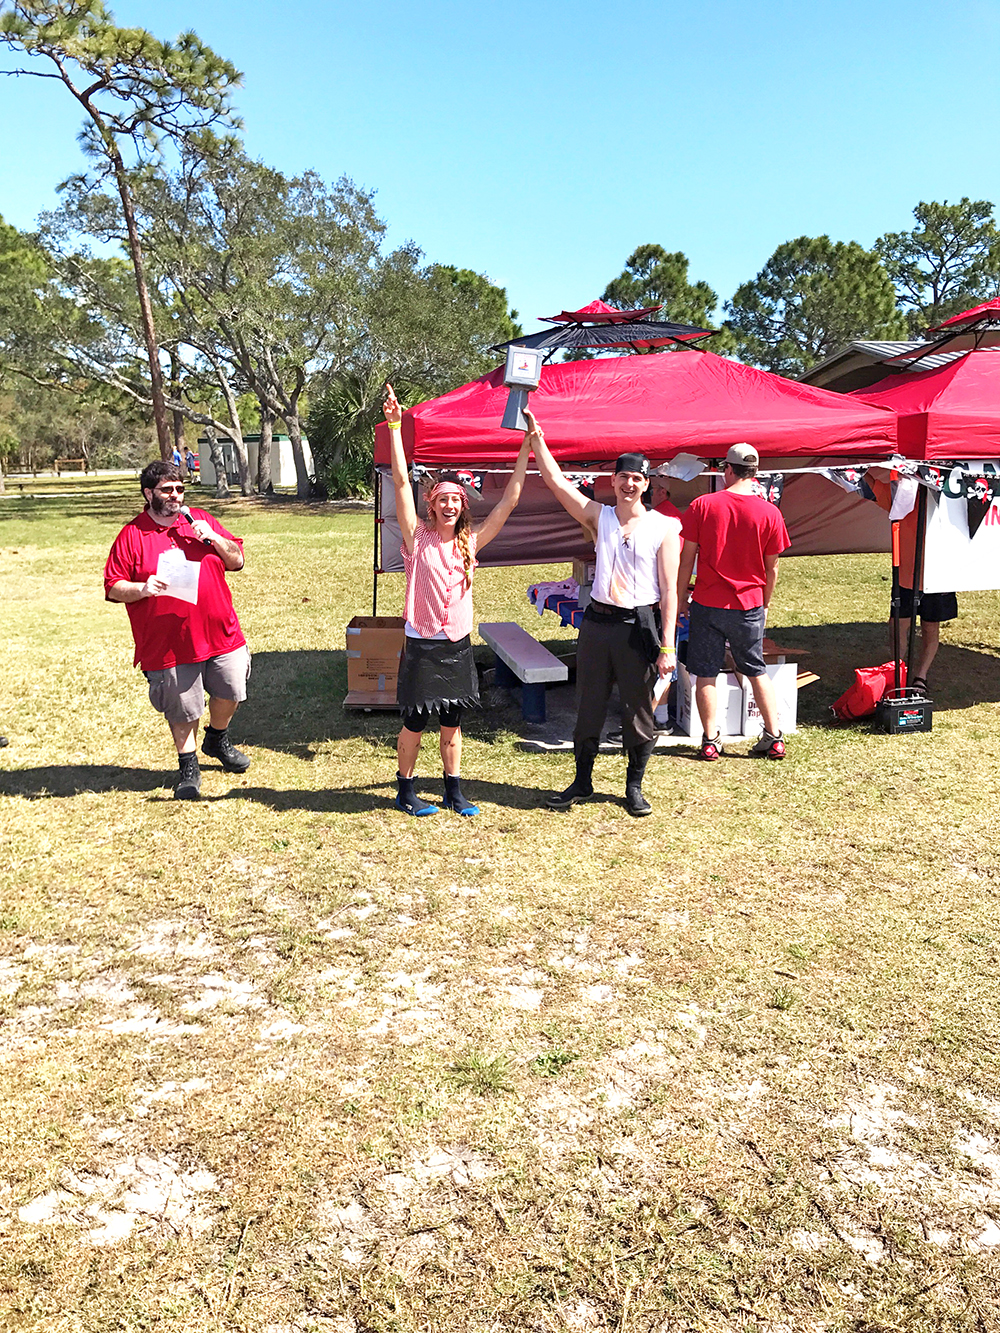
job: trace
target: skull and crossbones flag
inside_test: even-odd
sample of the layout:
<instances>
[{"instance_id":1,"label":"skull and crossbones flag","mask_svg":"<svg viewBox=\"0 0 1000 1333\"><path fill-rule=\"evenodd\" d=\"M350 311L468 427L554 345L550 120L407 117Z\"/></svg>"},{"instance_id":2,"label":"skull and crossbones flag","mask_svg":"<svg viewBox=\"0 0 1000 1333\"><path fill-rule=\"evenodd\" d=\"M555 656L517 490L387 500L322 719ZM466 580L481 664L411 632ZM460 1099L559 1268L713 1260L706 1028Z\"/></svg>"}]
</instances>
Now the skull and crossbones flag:
<instances>
[{"instance_id":1,"label":"skull and crossbones flag","mask_svg":"<svg viewBox=\"0 0 1000 1333\"><path fill-rule=\"evenodd\" d=\"M1000 479L985 476L967 475L962 479L962 491L967 507L970 539L975 536L1000 491Z\"/></svg>"},{"instance_id":2,"label":"skull and crossbones flag","mask_svg":"<svg viewBox=\"0 0 1000 1333\"><path fill-rule=\"evenodd\" d=\"M482 494L483 477L483 473L476 473L466 470L459 470L454 473L456 480L468 490L474 490L478 493Z\"/></svg>"},{"instance_id":3,"label":"skull and crossbones flag","mask_svg":"<svg viewBox=\"0 0 1000 1333\"><path fill-rule=\"evenodd\" d=\"M779 472L771 473L758 473L754 479L753 490L754 494L774 505L779 506L783 494L784 474Z\"/></svg>"},{"instance_id":4,"label":"skull and crossbones flag","mask_svg":"<svg viewBox=\"0 0 1000 1333\"><path fill-rule=\"evenodd\" d=\"M943 468L927 464L917 466L917 475L922 484L935 491L940 492L946 479L946 472Z\"/></svg>"},{"instance_id":5,"label":"skull and crossbones flag","mask_svg":"<svg viewBox=\"0 0 1000 1333\"><path fill-rule=\"evenodd\" d=\"M873 501L876 496L866 480L867 467L846 467L844 468L830 468L822 470L822 475L846 491L855 493L867 500Z\"/></svg>"},{"instance_id":6,"label":"skull and crossbones flag","mask_svg":"<svg viewBox=\"0 0 1000 1333\"><path fill-rule=\"evenodd\" d=\"M565 479L589 499L594 499L594 490L597 473L565 473Z\"/></svg>"}]
</instances>

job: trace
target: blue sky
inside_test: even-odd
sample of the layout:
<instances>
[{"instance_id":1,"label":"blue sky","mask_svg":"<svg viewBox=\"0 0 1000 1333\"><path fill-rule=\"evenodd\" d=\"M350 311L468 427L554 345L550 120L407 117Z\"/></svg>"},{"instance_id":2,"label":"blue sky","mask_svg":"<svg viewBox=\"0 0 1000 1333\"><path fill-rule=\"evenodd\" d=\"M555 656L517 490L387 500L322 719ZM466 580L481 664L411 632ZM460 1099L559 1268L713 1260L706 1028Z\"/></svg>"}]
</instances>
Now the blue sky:
<instances>
[{"instance_id":1,"label":"blue sky","mask_svg":"<svg viewBox=\"0 0 1000 1333\"><path fill-rule=\"evenodd\" d=\"M1000 0L819 2L635 0L614 6L589 0L550 0L546 5L474 5L451 0L354 4L251 0L110 0L116 19L170 37L188 26L245 72L238 99L249 151L290 174L311 166L329 179L345 174L374 191L392 243L415 239L430 259L476 269L503 285L529 331L535 318L598 296L635 246L652 241L689 255L692 278L706 279L724 299L786 239L805 233L870 244L883 230L906 229L919 199L1000 198L997 126L1000 107ZM0 215L24 228L55 202L54 184L80 166L75 105L57 85L43 80L1 79Z\"/></svg>"}]
</instances>

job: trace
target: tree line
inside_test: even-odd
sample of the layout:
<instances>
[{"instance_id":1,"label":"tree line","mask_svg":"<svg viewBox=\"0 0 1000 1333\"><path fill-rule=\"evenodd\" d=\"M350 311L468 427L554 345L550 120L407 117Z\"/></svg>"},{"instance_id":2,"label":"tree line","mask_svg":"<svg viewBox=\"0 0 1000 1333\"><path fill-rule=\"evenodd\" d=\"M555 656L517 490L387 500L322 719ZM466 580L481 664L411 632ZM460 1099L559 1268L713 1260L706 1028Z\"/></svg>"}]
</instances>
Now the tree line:
<instances>
[{"instance_id":1,"label":"tree line","mask_svg":"<svg viewBox=\"0 0 1000 1333\"><path fill-rule=\"evenodd\" d=\"M101 0L0 0L0 43L9 57L8 77L49 79L82 110L85 169L60 185L61 204L29 234L0 222L0 463L49 438L54 449L97 450L131 464L128 441L151 419L161 455L168 458L190 424L208 440L222 490L226 487L220 441L231 441L243 493L269 490L272 434L288 433L301 497L314 487L303 444L307 432L321 479L334 495L363 492L370 480L371 434L387 377L412 401L442 393L496 365L489 347L520 332L504 290L479 273L425 261L413 242L388 250L373 194L346 178L328 183L311 171L293 177L247 155L231 100L241 74L191 32L165 43L143 30L118 27ZM1000 237L989 201L918 203L911 230L883 234L871 249L823 236L788 240L724 303L706 281L690 281L688 258L654 243L638 247L602 295L620 308L660 303L663 317L720 329L711 349L795 377L853 338L896 339L912 336L962 308L1000 295ZM246 434L259 433L257 470L251 477Z\"/></svg>"},{"instance_id":2,"label":"tree line","mask_svg":"<svg viewBox=\"0 0 1000 1333\"><path fill-rule=\"evenodd\" d=\"M425 261L412 242L387 251L373 194L345 178L328 184L312 171L292 177L247 155L230 99L241 75L190 32L167 44L141 29L119 28L100 0L0 0L0 42L15 59L8 76L52 79L73 97L86 116L81 141L88 168L60 185L61 207L43 216L30 235L0 223L0 393L7 393L0 449L20 447L15 430L32 426L32 402L45 393L95 405L109 415L122 410L152 416L160 454L169 458L190 422L206 436L224 489L220 439L231 441L244 493L270 486L270 444L276 427L287 432L295 462L298 494L309 495L313 483L302 442L307 428L314 456L335 491L356 491L369 483L371 432L387 376L413 399L431 396L493 367L489 346L519 332L503 290L478 273ZM251 478L245 436L248 425L260 431L257 473Z\"/></svg>"},{"instance_id":3,"label":"tree line","mask_svg":"<svg viewBox=\"0 0 1000 1333\"><path fill-rule=\"evenodd\" d=\"M672 319L708 327L722 326L708 346L752 365L796 378L852 340L913 340L952 315L1000 296L1000 238L991 201L963 198L958 202L919 202L913 210L914 226L909 230L884 233L869 250L857 243L803 236L781 243L753 279L743 282L721 306L718 294L704 281L690 282L688 257L654 244L640 246L627 260L622 273L608 284L602 299L621 308L661 303Z\"/></svg>"}]
</instances>

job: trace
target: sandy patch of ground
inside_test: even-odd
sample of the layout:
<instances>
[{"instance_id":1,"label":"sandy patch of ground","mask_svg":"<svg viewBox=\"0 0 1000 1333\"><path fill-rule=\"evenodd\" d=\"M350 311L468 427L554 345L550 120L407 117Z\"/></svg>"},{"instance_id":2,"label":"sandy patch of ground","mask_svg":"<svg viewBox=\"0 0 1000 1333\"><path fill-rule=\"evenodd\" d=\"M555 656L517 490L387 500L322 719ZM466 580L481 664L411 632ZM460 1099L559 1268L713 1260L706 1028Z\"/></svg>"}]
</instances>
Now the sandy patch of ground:
<instances>
[{"instance_id":1,"label":"sandy patch of ground","mask_svg":"<svg viewBox=\"0 0 1000 1333\"><path fill-rule=\"evenodd\" d=\"M18 1219L27 1226L46 1231L62 1227L76 1228L88 1244L100 1247L114 1245L136 1234L169 1236L200 1235L213 1225L221 1210L216 1176L202 1167L185 1167L174 1157L166 1156L128 1155L103 1171L88 1173L63 1172L58 1187L41 1195L18 1209Z\"/></svg>"}]
</instances>

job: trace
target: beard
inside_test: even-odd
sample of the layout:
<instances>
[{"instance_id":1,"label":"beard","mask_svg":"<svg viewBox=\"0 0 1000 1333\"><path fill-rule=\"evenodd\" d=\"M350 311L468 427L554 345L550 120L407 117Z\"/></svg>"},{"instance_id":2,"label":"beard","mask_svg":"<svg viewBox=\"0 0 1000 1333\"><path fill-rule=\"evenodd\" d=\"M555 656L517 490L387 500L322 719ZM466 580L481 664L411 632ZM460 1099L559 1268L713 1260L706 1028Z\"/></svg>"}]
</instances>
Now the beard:
<instances>
[{"instance_id":1,"label":"beard","mask_svg":"<svg viewBox=\"0 0 1000 1333\"><path fill-rule=\"evenodd\" d=\"M175 517L178 513L184 498L176 499L158 496L154 491L151 495L149 506L152 513L160 517ZM177 506L172 510L168 507L172 505Z\"/></svg>"}]
</instances>

